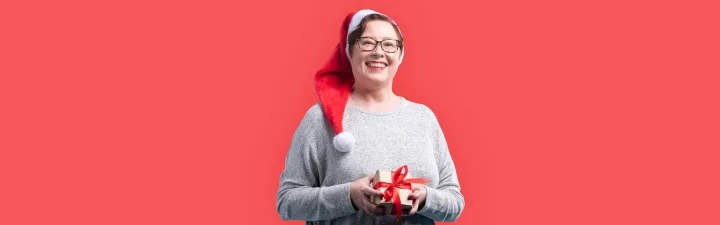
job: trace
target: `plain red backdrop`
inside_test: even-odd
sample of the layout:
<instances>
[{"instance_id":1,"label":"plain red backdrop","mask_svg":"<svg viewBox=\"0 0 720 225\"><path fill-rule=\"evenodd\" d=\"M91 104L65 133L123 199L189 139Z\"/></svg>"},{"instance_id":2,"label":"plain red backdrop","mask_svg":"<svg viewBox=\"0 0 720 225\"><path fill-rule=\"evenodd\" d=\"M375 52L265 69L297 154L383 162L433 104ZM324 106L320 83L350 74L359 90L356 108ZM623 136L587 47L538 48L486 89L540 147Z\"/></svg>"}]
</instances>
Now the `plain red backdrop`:
<instances>
[{"instance_id":1,"label":"plain red backdrop","mask_svg":"<svg viewBox=\"0 0 720 225\"><path fill-rule=\"evenodd\" d=\"M277 183L292 134L305 112L316 100L311 77L329 56L338 39L338 29L345 14L363 8L372 8L396 18L407 39L407 55L394 84L396 93L429 106L438 114L456 164L467 207L456 224L518 225L533 224L720 224L720 156L720 87L720 20L717 1L368 1L28 1L0 1L0 224L302 224L298 221L281 221L275 210Z\"/></svg>"}]
</instances>

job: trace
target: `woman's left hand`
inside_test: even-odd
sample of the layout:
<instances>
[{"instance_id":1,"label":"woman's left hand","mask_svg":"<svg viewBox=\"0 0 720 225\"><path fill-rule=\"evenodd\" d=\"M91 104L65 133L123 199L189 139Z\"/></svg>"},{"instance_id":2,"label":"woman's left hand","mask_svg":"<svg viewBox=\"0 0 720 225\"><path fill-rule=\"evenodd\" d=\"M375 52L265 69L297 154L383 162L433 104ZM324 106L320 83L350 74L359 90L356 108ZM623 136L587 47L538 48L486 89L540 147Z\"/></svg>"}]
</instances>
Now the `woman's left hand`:
<instances>
[{"instance_id":1,"label":"woman's left hand","mask_svg":"<svg viewBox=\"0 0 720 225\"><path fill-rule=\"evenodd\" d=\"M413 215L419 210L419 206L423 204L427 196L427 191L425 186L423 185L417 185L413 184L413 191L408 197L408 199L413 200L413 206L409 213L409 215Z\"/></svg>"}]
</instances>

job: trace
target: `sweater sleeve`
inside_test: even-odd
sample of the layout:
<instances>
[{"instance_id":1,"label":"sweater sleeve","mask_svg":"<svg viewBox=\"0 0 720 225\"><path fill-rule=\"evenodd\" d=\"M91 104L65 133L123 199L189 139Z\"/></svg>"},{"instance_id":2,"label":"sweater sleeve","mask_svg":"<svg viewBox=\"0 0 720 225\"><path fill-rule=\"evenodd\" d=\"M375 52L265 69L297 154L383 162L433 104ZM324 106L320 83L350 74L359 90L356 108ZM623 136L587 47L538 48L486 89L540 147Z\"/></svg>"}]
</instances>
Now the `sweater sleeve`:
<instances>
[{"instance_id":1,"label":"sweater sleeve","mask_svg":"<svg viewBox=\"0 0 720 225\"><path fill-rule=\"evenodd\" d=\"M433 112L427 109L430 113L431 125L432 130L431 137L434 143L435 155L439 173L439 180L436 188L426 187L427 191L427 196L423 208L418 211L418 214L425 216L436 221L455 221L460 215L464 208L465 203L464 198L460 191L460 187L454 163L450 154L447 143L436 116Z\"/></svg>"},{"instance_id":2,"label":"sweater sleeve","mask_svg":"<svg viewBox=\"0 0 720 225\"><path fill-rule=\"evenodd\" d=\"M276 205L279 216L284 220L303 220L308 221L329 220L357 212L351 202L349 191L350 183L344 183L332 186L320 186L318 171L318 146L324 146L316 140L317 134L324 132L322 124L319 124L322 118L318 116L317 108L311 108L302 120L294 134L285 161L285 165L280 177L279 188L277 192L277 198Z\"/></svg>"}]
</instances>

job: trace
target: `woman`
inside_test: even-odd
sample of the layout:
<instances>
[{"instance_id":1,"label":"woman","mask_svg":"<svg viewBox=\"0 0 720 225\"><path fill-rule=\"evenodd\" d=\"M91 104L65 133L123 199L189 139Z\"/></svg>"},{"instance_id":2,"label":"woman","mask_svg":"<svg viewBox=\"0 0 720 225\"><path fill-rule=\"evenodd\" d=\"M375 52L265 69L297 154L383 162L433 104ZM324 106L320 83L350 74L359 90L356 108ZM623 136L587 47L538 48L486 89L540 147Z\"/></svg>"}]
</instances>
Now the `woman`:
<instances>
[{"instance_id":1,"label":"woman","mask_svg":"<svg viewBox=\"0 0 720 225\"><path fill-rule=\"evenodd\" d=\"M406 164L412 176L430 180L423 185L413 185L413 193L407 198L413 200L413 206L408 215L401 218L401 224L432 224L436 221L455 221L464 209L464 198L461 193L453 161L449 153L443 133L433 112L424 105L415 103L393 93L392 86L393 79L404 54L403 38L397 24L387 16L371 10L361 10L347 16L341 29L341 41L328 64L316 73L315 82L320 101L309 109L295 132L286 159L285 167L280 177L280 185L277 195L277 210L283 220L305 220L307 224L395 224L396 218L392 215L383 215L384 210L372 204L370 196L383 196L382 192L370 187L375 170L393 170Z\"/></svg>"}]
</instances>

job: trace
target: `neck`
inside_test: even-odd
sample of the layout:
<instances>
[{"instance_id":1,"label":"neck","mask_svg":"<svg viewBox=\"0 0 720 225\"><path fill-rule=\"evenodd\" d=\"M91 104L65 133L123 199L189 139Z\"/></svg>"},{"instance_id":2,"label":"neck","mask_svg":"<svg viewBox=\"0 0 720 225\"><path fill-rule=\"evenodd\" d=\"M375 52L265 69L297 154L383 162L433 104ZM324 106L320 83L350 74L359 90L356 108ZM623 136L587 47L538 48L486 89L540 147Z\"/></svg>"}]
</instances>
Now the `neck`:
<instances>
[{"instance_id":1,"label":"neck","mask_svg":"<svg viewBox=\"0 0 720 225\"><path fill-rule=\"evenodd\" d=\"M356 86L350 94L351 98L356 102L361 102L369 104L380 104L385 103L389 101L395 100L398 96L393 92L391 88L381 88L373 89L364 87L360 87Z\"/></svg>"},{"instance_id":2,"label":"neck","mask_svg":"<svg viewBox=\"0 0 720 225\"><path fill-rule=\"evenodd\" d=\"M371 88L356 86L355 87L350 94L350 98L349 100L351 104L373 111L388 111L393 109L400 101L400 97L395 94L390 87Z\"/></svg>"}]
</instances>

